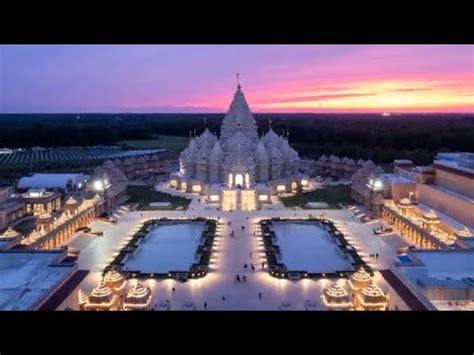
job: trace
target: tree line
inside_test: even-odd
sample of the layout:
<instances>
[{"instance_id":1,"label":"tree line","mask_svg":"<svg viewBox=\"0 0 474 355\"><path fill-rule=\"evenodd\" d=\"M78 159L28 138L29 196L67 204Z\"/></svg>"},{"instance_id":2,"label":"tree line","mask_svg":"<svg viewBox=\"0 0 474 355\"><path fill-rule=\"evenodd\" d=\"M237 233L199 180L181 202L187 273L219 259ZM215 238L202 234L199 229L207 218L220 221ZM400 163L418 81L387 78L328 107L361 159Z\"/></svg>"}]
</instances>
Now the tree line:
<instances>
[{"instance_id":1,"label":"tree line","mask_svg":"<svg viewBox=\"0 0 474 355\"><path fill-rule=\"evenodd\" d=\"M406 158L414 160L418 164L428 164L438 151L467 151L474 152L474 115L435 114L429 115L420 115L412 114L384 117L374 114L302 114L255 114L260 135L268 131L270 119L273 130L281 134L288 131L290 143L305 156L315 158L322 154L333 154L355 158L371 159L380 164L392 162L394 158ZM217 134L225 114L37 114L0 114L0 147L12 148L85 146L98 145L113 145L122 140L138 140L159 139L159 135L187 136L194 133L199 134L207 127Z\"/></svg>"}]
</instances>

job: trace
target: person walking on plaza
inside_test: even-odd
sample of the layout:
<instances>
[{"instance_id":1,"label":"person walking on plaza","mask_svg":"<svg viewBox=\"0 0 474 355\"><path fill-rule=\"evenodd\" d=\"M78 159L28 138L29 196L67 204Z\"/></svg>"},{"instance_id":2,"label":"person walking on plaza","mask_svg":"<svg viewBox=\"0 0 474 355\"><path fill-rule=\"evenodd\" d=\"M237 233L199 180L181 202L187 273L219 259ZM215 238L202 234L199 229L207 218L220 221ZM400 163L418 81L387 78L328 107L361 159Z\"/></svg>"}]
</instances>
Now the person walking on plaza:
<instances>
[{"instance_id":1,"label":"person walking on plaza","mask_svg":"<svg viewBox=\"0 0 474 355\"><path fill-rule=\"evenodd\" d=\"M236 281L239 282L240 282L240 276L238 273L236 276Z\"/></svg>"},{"instance_id":2,"label":"person walking on plaza","mask_svg":"<svg viewBox=\"0 0 474 355\"><path fill-rule=\"evenodd\" d=\"M246 277L247 276L243 275L242 280L244 282L246 282Z\"/></svg>"},{"instance_id":3,"label":"person walking on plaza","mask_svg":"<svg viewBox=\"0 0 474 355\"><path fill-rule=\"evenodd\" d=\"M253 273L255 270L255 268L253 264L251 264L251 269Z\"/></svg>"},{"instance_id":4,"label":"person walking on plaza","mask_svg":"<svg viewBox=\"0 0 474 355\"><path fill-rule=\"evenodd\" d=\"M204 310L207 310L207 302L204 302Z\"/></svg>"},{"instance_id":5,"label":"person walking on plaza","mask_svg":"<svg viewBox=\"0 0 474 355\"><path fill-rule=\"evenodd\" d=\"M262 293L258 293L258 296L261 301L262 298Z\"/></svg>"},{"instance_id":6,"label":"person walking on plaza","mask_svg":"<svg viewBox=\"0 0 474 355\"><path fill-rule=\"evenodd\" d=\"M226 300L225 296L222 296L222 301L225 301Z\"/></svg>"},{"instance_id":7,"label":"person walking on plaza","mask_svg":"<svg viewBox=\"0 0 474 355\"><path fill-rule=\"evenodd\" d=\"M263 261L261 265L262 265L262 271L265 267L265 261Z\"/></svg>"},{"instance_id":8,"label":"person walking on plaza","mask_svg":"<svg viewBox=\"0 0 474 355\"><path fill-rule=\"evenodd\" d=\"M247 264L244 264L243 268L246 269L247 269Z\"/></svg>"},{"instance_id":9,"label":"person walking on plaza","mask_svg":"<svg viewBox=\"0 0 474 355\"><path fill-rule=\"evenodd\" d=\"M249 254L250 258L252 258L252 251L250 251Z\"/></svg>"}]
</instances>

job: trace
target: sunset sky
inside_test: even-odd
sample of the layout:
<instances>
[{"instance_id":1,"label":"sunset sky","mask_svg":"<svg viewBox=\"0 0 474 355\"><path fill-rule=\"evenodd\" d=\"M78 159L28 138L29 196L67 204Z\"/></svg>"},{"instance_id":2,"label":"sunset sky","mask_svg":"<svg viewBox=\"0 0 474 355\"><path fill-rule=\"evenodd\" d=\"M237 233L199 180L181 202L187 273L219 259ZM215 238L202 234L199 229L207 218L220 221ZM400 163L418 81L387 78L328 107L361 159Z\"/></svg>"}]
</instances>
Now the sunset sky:
<instances>
[{"instance_id":1,"label":"sunset sky","mask_svg":"<svg viewBox=\"0 0 474 355\"><path fill-rule=\"evenodd\" d=\"M241 84L252 109L256 112L474 112L474 46L466 45L433 46L409 45L148 45L90 45L86 46L34 45L0 46L0 113L115 112L223 112L227 109L236 85L235 73L239 71Z\"/></svg>"}]
</instances>

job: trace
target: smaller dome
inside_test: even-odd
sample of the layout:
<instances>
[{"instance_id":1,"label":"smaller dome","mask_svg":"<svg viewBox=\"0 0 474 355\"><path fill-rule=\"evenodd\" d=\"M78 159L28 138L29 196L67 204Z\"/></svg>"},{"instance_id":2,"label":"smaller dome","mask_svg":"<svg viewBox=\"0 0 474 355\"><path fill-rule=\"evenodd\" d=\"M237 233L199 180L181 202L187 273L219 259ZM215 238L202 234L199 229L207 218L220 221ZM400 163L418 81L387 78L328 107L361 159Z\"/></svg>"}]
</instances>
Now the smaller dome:
<instances>
[{"instance_id":1,"label":"smaller dome","mask_svg":"<svg viewBox=\"0 0 474 355\"><path fill-rule=\"evenodd\" d=\"M144 287L140 281L136 280L136 281L133 287L129 289L125 298L124 303L125 308L134 308L139 307L139 308L147 306L150 302L152 296L151 291L148 287Z\"/></svg>"},{"instance_id":2,"label":"smaller dome","mask_svg":"<svg viewBox=\"0 0 474 355\"><path fill-rule=\"evenodd\" d=\"M331 304L339 304L344 303L346 304L350 302L348 292L338 283L340 282L335 282L329 287L325 288L323 292L326 303Z\"/></svg>"},{"instance_id":3,"label":"smaller dome","mask_svg":"<svg viewBox=\"0 0 474 355\"><path fill-rule=\"evenodd\" d=\"M260 141L257 147L256 153L256 157L257 161L264 163L268 162L269 160L269 156L264 144L262 141Z\"/></svg>"},{"instance_id":4,"label":"smaller dome","mask_svg":"<svg viewBox=\"0 0 474 355\"><path fill-rule=\"evenodd\" d=\"M372 279L372 278L368 272L362 267L350 276L350 284L352 288L356 289L360 289L368 285Z\"/></svg>"},{"instance_id":5,"label":"smaller dome","mask_svg":"<svg viewBox=\"0 0 474 355\"><path fill-rule=\"evenodd\" d=\"M436 213L432 210L430 210L430 211L424 214L423 213L423 218L425 222L430 223L438 223L440 222L438 217Z\"/></svg>"},{"instance_id":6,"label":"smaller dome","mask_svg":"<svg viewBox=\"0 0 474 355\"><path fill-rule=\"evenodd\" d=\"M0 238L14 238L19 236L20 234L16 231L10 226L0 235Z\"/></svg>"},{"instance_id":7,"label":"smaller dome","mask_svg":"<svg viewBox=\"0 0 474 355\"><path fill-rule=\"evenodd\" d=\"M276 147L272 147L270 150L270 156L272 160L277 161L281 161L283 160L283 156L280 150Z\"/></svg>"},{"instance_id":8,"label":"smaller dome","mask_svg":"<svg viewBox=\"0 0 474 355\"><path fill-rule=\"evenodd\" d=\"M118 289L122 287L125 281L125 279L122 274L114 270L107 272L104 277L104 281L107 286L116 289Z\"/></svg>"},{"instance_id":9,"label":"smaller dome","mask_svg":"<svg viewBox=\"0 0 474 355\"><path fill-rule=\"evenodd\" d=\"M410 207L412 206L412 202L407 198L404 198L400 200L399 205L403 207Z\"/></svg>"},{"instance_id":10,"label":"smaller dome","mask_svg":"<svg viewBox=\"0 0 474 355\"><path fill-rule=\"evenodd\" d=\"M369 168L375 168L376 166L371 160L367 160L363 165L364 167Z\"/></svg>"},{"instance_id":11,"label":"smaller dome","mask_svg":"<svg viewBox=\"0 0 474 355\"><path fill-rule=\"evenodd\" d=\"M216 141L209 156L209 162L213 164L219 164L223 159L223 152L220 143L217 141Z\"/></svg>"},{"instance_id":12,"label":"smaller dome","mask_svg":"<svg viewBox=\"0 0 474 355\"><path fill-rule=\"evenodd\" d=\"M183 150L180 155L180 158L185 161L193 161L197 152L197 147L195 141L195 139L193 138L186 149Z\"/></svg>"},{"instance_id":13,"label":"smaller dome","mask_svg":"<svg viewBox=\"0 0 474 355\"><path fill-rule=\"evenodd\" d=\"M71 196L66 202L65 204L68 205L77 205L77 203L78 203L76 199L73 199L75 198Z\"/></svg>"},{"instance_id":14,"label":"smaller dome","mask_svg":"<svg viewBox=\"0 0 474 355\"><path fill-rule=\"evenodd\" d=\"M217 139L209 130L207 127L204 132L199 136L196 139L196 145L200 148L206 147L208 149L212 149L213 146Z\"/></svg>"},{"instance_id":15,"label":"smaller dome","mask_svg":"<svg viewBox=\"0 0 474 355\"><path fill-rule=\"evenodd\" d=\"M474 237L472 233L470 231L465 225L464 228L459 230L455 232L455 236L463 238L470 238Z\"/></svg>"},{"instance_id":16,"label":"smaller dome","mask_svg":"<svg viewBox=\"0 0 474 355\"><path fill-rule=\"evenodd\" d=\"M52 218L52 215L50 213L44 212L46 213L42 213L41 216L40 214L38 218L41 219L47 219Z\"/></svg>"},{"instance_id":17,"label":"smaller dome","mask_svg":"<svg viewBox=\"0 0 474 355\"><path fill-rule=\"evenodd\" d=\"M102 279L98 286L95 287L89 297L89 304L95 305L101 307L101 308L105 307L107 308L112 306L116 297L114 295L111 290L105 283Z\"/></svg>"},{"instance_id":18,"label":"smaller dome","mask_svg":"<svg viewBox=\"0 0 474 355\"><path fill-rule=\"evenodd\" d=\"M108 169L114 169L116 167L114 163L110 160L106 160L108 161L105 161L102 165L103 168Z\"/></svg>"},{"instance_id":19,"label":"smaller dome","mask_svg":"<svg viewBox=\"0 0 474 355\"><path fill-rule=\"evenodd\" d=\"M323 154L324 155L321 155L318 159L319 162L326 162L328 160L327 156Z\"/></svg>"},{"instance_id":20,"label":"smaller dome","mask_svg":"<svg viewBox=\"0 0 474 355\"><path fill-rule=\"evenodd\" d=\"M84 291L80 290L79 289L78 296L78 301L80 306L87 304L89 300L89 298Z\"/></svg>"},{"instance_id":21,"label":"smaller dome","mask_svg":"<svg viewBox=\"0 0 474 355\"><path fill-rule=\"evenodd\" d=\"M366 286L362 289L360 294L361 302L364 307L371 308L375 306L378 308L384 308L388 302L388 298L378 286L372 281Z\"/></svg>"},{"instance_id":22,"label":"smaller dome","mask_svg":"<svg viewBox=\"0 0 474 355\"><path fill-rule=\"evenodd\" d=\"M274 147L280 148L282 146L284 139L283 139L278 135L274 132L272 128L270 128L268 132L262 137L262 140L265 145L267 149Z\"/></svg>"}]
</instances>

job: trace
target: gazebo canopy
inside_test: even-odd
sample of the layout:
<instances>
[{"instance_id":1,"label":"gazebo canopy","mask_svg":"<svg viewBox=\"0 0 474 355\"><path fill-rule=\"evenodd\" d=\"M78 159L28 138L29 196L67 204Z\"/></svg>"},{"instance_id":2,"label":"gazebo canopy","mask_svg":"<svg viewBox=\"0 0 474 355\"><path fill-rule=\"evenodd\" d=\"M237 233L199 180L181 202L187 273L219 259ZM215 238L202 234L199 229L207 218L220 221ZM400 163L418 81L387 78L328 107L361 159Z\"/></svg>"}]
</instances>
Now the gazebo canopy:
<instances>
[{"instance_id":1,"label":"gazebo canopy","mask_svg":"<svg viewBox=\"0 0 474 355\"><path fill-rule=\"evenodd\" d=\"M404 198L400 200L398 204L399 207L407 209L410 209L414 207L411 201L407 198Z\"/></svg>"},{"instance_id":2,"label":"gazebo canopy","mask_svg":"<svg viewBox=\"0 0 474 355\"><path fill-rule=\"evenodd\" d=\"M41 219L47 219L52 218L52 215L50 213L44 212L46 213L42 213L41 216L40 214L38 218Z\"/></svg>"},{"instance_id":3,"label":"gazebo canopy","mask_svg":"<svg viewBox=\"0 0 474 355\"><path fill-rule=\"evenodd\" d=\"M10 226L4 233L0 235L0 238L14 238L20 235L17 231L16 231Z\"/></svg>"},{"instance_id":4,"label":"gazebo canopy","mask_svg":"<svg viewBox=\"0 0 474 355\"><path fill-rule=\"evenodd\" d=\"M433 210L430 210L430 211L424 214L423 215L423 219L426 223L430 223L435 224L440 223L439 217L437 215Z\"/></svg>"},{"instance_id":5,"label":"gazebo canopy","mask_svg":"<svg viewBox=\"0 0 474 355\"><path fill-rule=\"evenodd\" d=\"M77 205L78 203L78 201L71 196L72 197L69 197L65 204L68 205Z\"/></svg>"},{"instance_id":6,"label":"gazebo canopy","mask_svg":"<svg viewBox=\"0 0 474 355\"><path fill-rule=\"evenodd\" d=\"M340 282L335 282L330 286L325 288L324 291L324 296L328 304L329 303L348 303L349 301L349 297L348 292L338 283Z\"/></svg>"},{"instance_id":7,"label":"gazebo canopy","mask_svg":"<svg viewBox=\"0 0 474 355\"><path fill-rule=\"evenodd\" d=\"M466 238L470 238L474 237L474 236L466 226L464 226L464 228L459 230L455 232L455 236L457 237Z\"/></svg>"},{"instance_id":8,"label":"gazebo canopy","mask_svg":"<svg viewBox=\"0 0 474 355\"><path fill-rule=\"evenodd\" d=\"M125 281L125 279L122 274L114 270L107 272L104 277L104 281L107 286L111 288L118 289L119 289L124 285Z\"/></svg>"},{"instance_id":9,"label":"gazebo canopy","mask_svg":"<svg viewBox=\"0 0 474 355\"><path fill-rule=\"evenodd\" d=\"M372 280L372 278L368 272L362 267L350 276L350 284L353 288L358 289L360 289L366 287Z\"/></svg>"},{"instance_id":10,"label":"gazebo canopy","mask_svg":"<svg viewBox=\"0 0 474 355\"><path fill-rule=\"evenodd\" d=\"M109 305L111 306L113 304L114 296L111 289L105 284L104 280L102 280L97 287L94 288L89 298L89 303L92 305Z\"/></svg>"},{"instance_id":11,"label":"gazebo canopy","mask_svg":"<svg viewBox=\"0 0 474 355\"><path fill-rule=\"evenodd\" d=\"M79 289L78 298L79 304L80 306L88 304L89 298L84 291L80 290Z\"/></svg>"},{"instance_id":12,"label":"gazebo canopy","mask_svg":"<svg viewBox=\"0 0 474 355\"><path fill-rule=\"evenodd\" d=\"M387 303L388 299L388 298L383 292L375 283L376 282L371 281L368 285L361 290L360 296L362 300L364 305L378 305L382 306Z\"/></svg>"},{"instance_id":13,"label":"gazebo canopy","mask_svg":"<svg viewBox=\"0 0 474 355\"><path fill-rule=\"evenodd\" d=\"M148 305L151 299L151 291L148 287L144 287L142 283L138 280L136 280L135 284L127 293L125 300L125 307L143 307Z\"/></svg>"}]
</instances>

